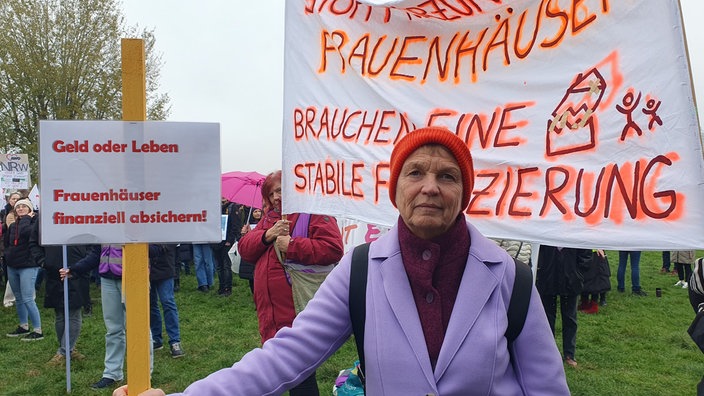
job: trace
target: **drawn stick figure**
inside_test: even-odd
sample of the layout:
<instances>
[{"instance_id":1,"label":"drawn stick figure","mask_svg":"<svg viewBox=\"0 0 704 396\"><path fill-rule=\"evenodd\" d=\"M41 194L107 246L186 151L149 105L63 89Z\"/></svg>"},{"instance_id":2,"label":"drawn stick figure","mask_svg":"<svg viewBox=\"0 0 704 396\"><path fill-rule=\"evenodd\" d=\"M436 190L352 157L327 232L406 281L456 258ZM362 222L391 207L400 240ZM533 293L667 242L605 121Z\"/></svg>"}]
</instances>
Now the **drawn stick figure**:
<instances>
[{"instance_id":1,"label":"drawn stick figure","mask_svg":"<svg viewBox=\"0 0 704 396\"><path fill-rule=\"evenodd\" d=\"M631 129L635 131L639 137L642 135L642 131L638 124L635 121L634 123L632 114L641 99L641 95L640 91L635 99L632 91L627 92L622 101L624 107L616 104L616 109L623 114L626 115L626 124L623 129L620 139L623 142Z\"/></svg>"},{"instance_id":2,"label":"drawn stick figure","mask_svg":"<svg viewBox=\"0 0 704 396\"><path fill-rule=\"evenodd\" d=\"M655 101L657 100L652 98L647 100L646 108L642 109L642 112L647 115L650 116L648 126L649 130L654 130L653 124L656 123L662 127L663 123L661 119L656 113L660 106L661 101Z\"/></svg>"}]
</instances>

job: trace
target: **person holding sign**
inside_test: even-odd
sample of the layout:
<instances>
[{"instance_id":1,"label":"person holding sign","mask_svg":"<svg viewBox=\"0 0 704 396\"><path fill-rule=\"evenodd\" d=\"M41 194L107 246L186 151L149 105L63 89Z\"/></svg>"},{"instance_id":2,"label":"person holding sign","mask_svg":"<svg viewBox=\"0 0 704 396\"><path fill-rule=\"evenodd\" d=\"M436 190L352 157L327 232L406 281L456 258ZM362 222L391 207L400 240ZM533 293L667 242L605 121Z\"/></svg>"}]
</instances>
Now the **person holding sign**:
<instances>
[{"instance_id":1,"label":"person holding sign","mask_svg":"<svg viewBox=\"0 0 704 396\"><path fill-rule=\"evenodd\" d=\"M569 395L563 365L538 294L532 284L523 329L510 345L505 334L509 326L508 307L518 266L508 254L469 223L463 212L467 208L473 185L473 164L466 142L444 128L428 127L412 131L395 145L390 160L389 198L400 214L395 226L369 245L364 338L366 395L425 395L462 396L470 394L537 395ZM281 394L303 380L347 341L352 332L349 289L352 253L344 257L290 327L283 328L260 348L249 352L237 363L190 385L183 395L248 395ZM126 386L114 391L114 396L127 395ZM142 395L163 395L162 390L149 390Z\"/></svg>"},{"instance_id":2,"label":"person holding sign","mask_svg":"<svg viewBox=\"0 0 704 396\"><path fill-rule=\"evenodd\" d=\"M258 222L256 227L240 239L238 247L243 260L255 263L254 277L257 281L254 286L254 297L258 318L260 335L263 343L274 337L277 331L285 327L290 327L296 315L295 302L295 274L285 269L281 259L282 255L310 267L331 266L338 262L343 254L343 246L341 234L335 218L328 216L316 215L290 214L284 219L281 212L281 170L268 175L262 186L262 193L265 203L263 218ZM319 394L314 370L303 382L290 390L291 395L310 396ZM295 235L292 231L301 225L305 231L303 235Z\"/></svg>"},{"instance_id":3,"label":"person holding sign","mask_svg":"<svg viewBox=\"0 0 704 396\"><path fill-rule=\"evenodd\" d=\"M102 389L112 387L122 381L124 376L123 368L125 360L126 348L126 310L125 306L122 279L123 264L122 260L123 254L122 245L114 244L92 245L85 257L67 268L59 269L60 276L62 280L75 274L85 274L97 267L101 280L101 303L106 331L105 340L104 370L101 379L91 385L92 389ZM156 257L162 250L158 245L149 244L149 259ZM153 345L150 343L150 373L153 366Z\"/></svg>"},{"instance_id":4,"label":"person holding sign","mask_svg":"<svg viewBox=\"0 0 704 396\"><path fill-rule=\"evenodd\" d=\"M64 363L68 352L72 360L82 360L86 356L76 350L76 344L80 334L82 325L82 315L81 310L85 303L81 286L85 278L80 278L68 282L67 286L68 298L68 316L65 315L64 298L64 285L59 272L63 267L63 248L59 245L41 246L39 236L39 221L35 221L32 230L29 241L30 251L34 261L46 271L46 283L44 303L44 308L53 308L55 314L54 327L59 347L54 355L49 361L49 365L59 365ZM76 263L86 255L86 245L69 245L66 249L68 264ZM67 346L65 334L67 330L69 337Z\"/></svg>"}]
</instances>

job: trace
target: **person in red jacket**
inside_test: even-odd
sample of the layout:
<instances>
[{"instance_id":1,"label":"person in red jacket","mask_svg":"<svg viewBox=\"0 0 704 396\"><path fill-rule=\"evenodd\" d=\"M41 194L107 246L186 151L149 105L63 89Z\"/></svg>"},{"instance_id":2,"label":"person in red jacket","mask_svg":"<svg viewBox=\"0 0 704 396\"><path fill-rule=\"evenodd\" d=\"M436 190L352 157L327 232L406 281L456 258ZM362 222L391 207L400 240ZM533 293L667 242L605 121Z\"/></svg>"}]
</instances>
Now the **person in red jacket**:
<instances>
[{"instance_id":1,"label":"person in red jacket","mask_svg":"<svg viewBox=\"0 0 704 396\"><path fill-rule=\"evenodd\" d=\"M258 318L260 335L263 343L274 336L279 329L291 326L296 315L291 285L284 267L277 254L277 249L288 259L307 265L327 266L338 262L343 254L343 246L341 234L336 219L325 215L310 215L307 237L292 237L291 233L299 217L297 213L289 214L283 220L281 210L281 170L268 175L262 186L262 194L264 201L264 215L255 228L240 239L238 249L243 260L255 263L255 272L254 297ZM290 390L290 396L305 395L318 395L317 382L314 372L311 376L296 387Z\"/></svg>"}]
</instances>

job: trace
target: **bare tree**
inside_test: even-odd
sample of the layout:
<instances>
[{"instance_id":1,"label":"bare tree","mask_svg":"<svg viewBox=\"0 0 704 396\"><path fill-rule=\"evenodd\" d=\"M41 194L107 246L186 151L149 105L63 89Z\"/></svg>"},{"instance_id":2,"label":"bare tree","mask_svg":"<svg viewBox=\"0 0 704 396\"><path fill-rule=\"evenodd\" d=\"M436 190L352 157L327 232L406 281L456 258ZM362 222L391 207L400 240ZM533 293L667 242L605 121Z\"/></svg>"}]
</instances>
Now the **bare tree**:
<instances>
[{"instance_id":1,"label":"bare tree","mask_svg":"<svg viewBox=\"0 0 704 396\"><path fill-rule=\"evenodd\" d=\"M143 38L145 42L147 78L147 118L153 120L165 119L170 111L168 95L157 92L162 60L154 51L155 38L152 31L140 31L135 27L126 27L118 0L0 0L0 25L3 31L0 35L0 152L26 152L34 166L38 158L38 121L46 119L121 119L121 88L120 39L126 37Z\"/></svg>"}]
</instances>

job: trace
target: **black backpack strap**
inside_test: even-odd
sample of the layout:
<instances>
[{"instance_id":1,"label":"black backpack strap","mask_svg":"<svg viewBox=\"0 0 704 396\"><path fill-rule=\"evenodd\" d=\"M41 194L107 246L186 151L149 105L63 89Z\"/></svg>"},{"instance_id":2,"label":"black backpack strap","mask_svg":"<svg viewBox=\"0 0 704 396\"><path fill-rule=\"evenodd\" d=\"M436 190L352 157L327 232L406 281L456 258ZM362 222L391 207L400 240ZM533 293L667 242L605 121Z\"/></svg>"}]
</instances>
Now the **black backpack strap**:
<instances>
[{"instance_id":1,"label":"black backpack strap","mask_svg":"<svg viewBox=\"0 0 704 396\"><path fill-rule=\"evenodd\" d=\"M365 243L354 248L350 270L349 301L349 311L360 364L359 377L364 384L364 335L366 311L366 292L368 265L368 259L369 243Z\"/></svg>"},{"instance_id":2,"label":"black backpack strap","mask_svg":"<svg viewBox=\"0 0 704 396\"><path fill-rule=\"evenodd\" d=\"M521 332L524 325L527 314L531 296L532 288L532 271L530 267L521 261L514 258L516 269L516 274L511 297L509 303L507 314L508 318L508 326L506 330L505 336L508 342L509 349L513 342Z\"/></svg>"}]
</instances>

